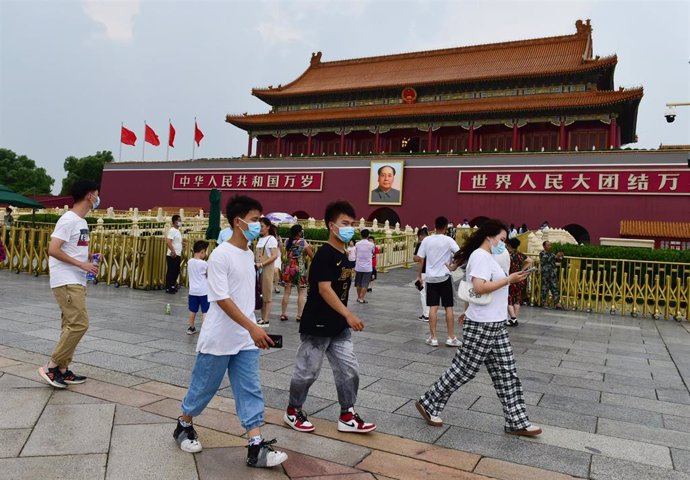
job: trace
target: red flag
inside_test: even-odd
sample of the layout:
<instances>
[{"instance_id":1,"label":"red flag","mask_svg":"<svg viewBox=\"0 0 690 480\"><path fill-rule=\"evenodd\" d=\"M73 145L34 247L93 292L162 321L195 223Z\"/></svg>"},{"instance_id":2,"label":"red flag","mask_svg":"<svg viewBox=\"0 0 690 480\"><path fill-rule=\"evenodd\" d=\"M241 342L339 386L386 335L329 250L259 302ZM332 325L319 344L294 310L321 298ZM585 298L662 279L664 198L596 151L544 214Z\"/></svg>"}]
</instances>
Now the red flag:
<instances>
[{"instance_id":1,"label":"red flag","mask_svg":"<svg viewBox=\"0 0 690 480\"><path fill-rule=\"evenodd\" d=\"M146 124L145 127L145 141L155 146L159 146L160 144L159 138L152 128Z\"/></svg>"},{"instance_id":2,"label":"red flag","mask_svg":"<svg viewBox=\"0 0 690 480\"><path fill-rule=\"evenodd\" d=\"M137 138L134 132L122 126L121 129L121 143L134 146L136 143Z\"/></svg>"},{"instance_id":3,"label":"red flag","mask_svg":"<svg viewBox=\"0 0 690 480\"><path fill-rule=\"evenodd\" d=\"M204 134L202 132L198 127L196 120L195 121L195 134L194 138L197 144L197 146L200 146L200 141L204 138Z\"/></svg>"},{"instance_id":4,"label":"red flag","mask_svg":"<svg viewBox=\"0 0 690 480\"><path fill-rule=\"evenodd\" d=\"M175 136L176 132L172 124L170 122L169 127L169 140L168 144L169 146L174 148L174 144Z\"/></svg>"}]
</instances>

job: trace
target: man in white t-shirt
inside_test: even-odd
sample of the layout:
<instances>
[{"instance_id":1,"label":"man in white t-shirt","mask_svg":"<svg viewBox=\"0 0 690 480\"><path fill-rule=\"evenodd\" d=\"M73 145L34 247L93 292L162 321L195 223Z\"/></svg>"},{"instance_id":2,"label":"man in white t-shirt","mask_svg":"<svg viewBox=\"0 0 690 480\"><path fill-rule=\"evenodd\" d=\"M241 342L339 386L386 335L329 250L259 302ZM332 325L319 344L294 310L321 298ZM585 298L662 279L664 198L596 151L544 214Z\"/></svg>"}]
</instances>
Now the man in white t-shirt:
<instances>
[{"instance_id":1,"label":"man in white t-shirt","mask_svg":"<svg viewBox=\"0 0 690 480\"><path fill-rule=\"evenodd\" d=\"M373 269L372 259L376 248L375 244L368 240L370 233L368 229L361 230L361 240L355 244L356 255L355 272L355 285L357 293L357 302L361 304L368 303L365 298L371 280Z\"/></svg>"},{"instance_id":2,"label":"man in white t-shirt","mask_svg":"<svg viewBox=\"0 0 690 480\"><path fill-rule=\"evenodd\" d=\"M226 372L231 382L237 415L249 438L247 465L251 467L270 467L278 465L287 459L287 455L272 448L275 440L263 441L260 429L264 422L264 404L259 375L259 348L264 349L274 345L267 332L257 325L254 312L256 279L254 256L248 245L259 236L262 206L258 201L246 196L235 196L226 204L227 217L233 229L231 238L214 249L208 260L208 300L212 303L201 329L197 346L197 355L189 389L181 404L182 415L178 418L177 425L173 435L182 451L193 453L200 452L202 448L192 422L193 417L200 415L217 392Z\"/></svg>"},{"instance_id":3,"label":"man in white t-shirt","mask_svg":"<svg viewBox=\"0 0 690 480\"><path fill-rule=\"evenodd\" d=\"M454 334L454 322L453 315L454 295L451 275L448 267L459 248L455 240L446 235L449 220L445 217L441 216L435 219L435 234L424 238L419 247L417 255L422 260L418 264L417 281L422 282L422 268L426 268L425 278L426 300L429 307L429 319L430 335L425 342L429 345L436 347L438 343L436 332L439 305L442 304L445 310L448 337L445 345L456 347L461 344Z\"/></svg>"},{"instance_id":4,"label":"man in white t-shirt","mask_svg":"<svg viewBox=\"0 0 690 480\"><path fill-rule=\"evenodd\" d=\"M38 369L39 376L48 383L57 388L65 388L71 384L80 384L86 382L86 377L74 374L69 368L74 353L81 339L88 329L89 319L86 304L86 273L98 274L98 267L92 263L89 254L89 232L85 217L92 208L97 208L100 203L98 186L94 181L82 179L73 184L71 191L74 201L73 208L60 217L51 236L51 240L48 248L50 277L50 286L61 311L62 320L60 337L48 363Z\"/></svg>"},{"instance_id":5,"label":"man in white t-shirt","mask_svg":"<svg viewBox=\"0 0 690 480\"><path fill-rule=\"evenodd\" d=\"M167 234L166 243L167 250L166 255L166 260L167 268L165 289L166 287L166 293L173 294L177 293L177 281L180 273L181 257L183 245L183 240L182 235L179 229L182 225L181 219L179 215L172 215L172 225Z\"/></svg>"}]
</instances>

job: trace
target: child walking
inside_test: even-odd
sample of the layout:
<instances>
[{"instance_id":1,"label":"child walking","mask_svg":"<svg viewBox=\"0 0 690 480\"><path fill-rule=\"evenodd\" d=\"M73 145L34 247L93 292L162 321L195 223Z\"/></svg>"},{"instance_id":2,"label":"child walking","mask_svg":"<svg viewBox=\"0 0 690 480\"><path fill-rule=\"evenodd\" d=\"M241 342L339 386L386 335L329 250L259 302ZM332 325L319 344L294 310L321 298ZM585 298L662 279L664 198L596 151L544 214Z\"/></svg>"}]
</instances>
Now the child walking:
<instances>
[{"instance_id":1,"label":"child walking","mask_svg":"<svg viewBox=\"0 0 690 480\"><path fill-rule=\"evenodd\" d=\"M359 384L358 365L353 349L351 330L362 331L365 325L347 306L353 271L349 263L345 247L354 235L355 211L347 201L337 201L328 205L324 216L329 230L329 240L315 254L309 270L307 299L300 325L301 343L296 356L295 366L290 385L289 403L283 421L297 431L310 432L315 428L301 409L311 386L318 377L324 357L328 359L333 373L340 409L340 414L337 429L342 432L367 433L376 429L376 424L364 422L354 410Z\"/></svg>"},{"instance_id":2,"label":"child walking","mask_svg":"<svg viewBox=\"0 0 690 480\"><path fill-rule=\"evenodd\" d=\"M195 324L196 315L201 308L202 313L202 323L205 318L206 314L209 310L207 276L207 271L208 265L205 260L209 243L203 240L198 240L193 245L193 258L188 261L189 292L188 299L188 303L189 313L187 334L192 335L198 333Z\"/></svg>"},{"instance_id":3,"label":"child walking","mask_svg":"<svg viewBox=\"0 0 690 480\"><path fill-rule=\"evenodd\" d=\"M287 454L273 449L276 440L265 441L261 435L265 409L259 374L259 348L265 349L275 345L268 334L257 324L254 312L255 302L255 276L254 255L247 245L259 237L262 206L258 201L246 196L234 196L228 203L226 209L232 232L230 239L214 249L208 260L208 298L212 302L207 318L202 326L197 345L197 354L190 385L181 405L181 415L178 419L173 435L181 450L191 453L199 452L203 449L193 426L193 417L200 415L215 395L226 373L230 382L240 423L247 432L248 442L246 464L251 467L273 467L287 460Z\"/></svg>"}]
</instances>

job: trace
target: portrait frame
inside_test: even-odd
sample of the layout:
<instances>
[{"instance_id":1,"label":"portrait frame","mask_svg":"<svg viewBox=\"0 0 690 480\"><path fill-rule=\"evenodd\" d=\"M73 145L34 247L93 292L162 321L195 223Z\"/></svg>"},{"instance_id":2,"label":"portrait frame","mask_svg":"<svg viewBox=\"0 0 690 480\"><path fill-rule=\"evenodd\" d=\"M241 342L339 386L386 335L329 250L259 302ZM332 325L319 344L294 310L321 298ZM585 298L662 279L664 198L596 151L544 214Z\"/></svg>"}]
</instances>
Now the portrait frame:
<instances>
[{"instance_id":1,"label":"portrait frame","mask_svg":"<svg viewBox=\"0 0 690 480\"><path fill-rule=\"evenodd\" d=\"M370 162L370 171L369 194L368 201L369 205L402 205L404 172L404 160L392 160L394 159L381 160L377 159ZM390 167L394 169L394 178L388 194L397 192L397 201L395 195L390 199L385 199L381 198L382 192L381 186L379 183L379 177L378 170L384 167Z\"/></svg>"}]
</instances>

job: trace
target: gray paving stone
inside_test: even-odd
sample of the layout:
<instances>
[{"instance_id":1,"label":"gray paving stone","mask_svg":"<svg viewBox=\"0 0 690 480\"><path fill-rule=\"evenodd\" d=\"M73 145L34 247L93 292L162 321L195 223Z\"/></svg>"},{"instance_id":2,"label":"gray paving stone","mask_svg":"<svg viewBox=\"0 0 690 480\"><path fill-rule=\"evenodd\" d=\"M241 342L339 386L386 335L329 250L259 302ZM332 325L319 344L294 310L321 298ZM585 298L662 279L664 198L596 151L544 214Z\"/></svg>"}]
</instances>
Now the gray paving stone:
<instances>
[{"instance_id":1,"label":"gray paving stone","mask_svg":"<svg viewBox=\"0 0 690 480\"><path fill-rule=\"evenodd\" d=\"M248 468L245 463L247 450L243 447L232 447L228 448L222 448L206 449L195 456L200 480L220 480L246 478L249 474L252 480L289 480L282 467L261 469L253 469L248 474ZM284 445L277 445L276 449L281 451L285 449Z\"/></svg>"},{"instance_id":2,"label":"gray paving stone","mask_svg":"<svg viewBox=\"0 0 690 480\"><path fill-rule=\"evenodd\" d=\"M187 370L192 370L197 356L168 351L156 351L156 352L138 356L136 358L147 361L173 367L181 368ZM262 361L262 368L263 366L263 359Z\"/></svg>"},{"instance_id":3,"label":"gray paving stone","mask_svg":"<svg viewBox=\"0 0 690 480\"><path fill-rule=\"evenodd\" d=\"M525 464L580 477L588 477L591 454L530 442L504 434L492 434L454 427L450 427L436 443L442 446L471 452L516 463Z\"/></svg>"},{"instance_id":4,"label":"gray paving stone","mask_svg":"<svg viewBox=\"0 0 690 480\"><path fill-rule=\"evenodd\" d=\"M314 452L319 452L319 458L344 465L353 466L360 462L371 453L370 449L328 438L314 435L306 435L288 428L284 428L273 425L265 425L262 429L262 436L269 439L276 438L278 441L278 445L284 445L294 451L308 455L313 455Z\"/></svg>"},{"instance_id":5,"label":"gray paving stone","mask_svg":"<svg viewBox=\"0 0 690 480\"><path fill-rule=\"evenodd\" d=\"M133 357L153 353L159 351L156 349L139 345L126 343L118 341L106 339L92 339L85 342L85 346L93 350L125 356Z\"/></svg>"},{"instance_id":6,"label":"gray paving stone","mask_svg":"<svg viewBox=\"0 0 690 480\"><path fill-rule=\"evenodd\" d=\"M593 480L629 480L633 479L666 480L690 480L690 475L680 472L623 460L596 455L592 457L590 477Z\"/></svg>"},{"instance_id":7,"label":"gray paving stone","mask_svg":"<svg viewBox=\"0 0 690 480\"><path fill-rule=\"evenodd\" d=\"M601 400L602 404L607 404L624 406L661 413L686 417L690 417L690 405L681 404L641 398L632 398L629 396L603 392Z\"/></svg>"},{"instance_id":8,"label":"gray paving stone","mask_svg":"<svg viewBox=\"0 0 690 480\"><path fill-rule=\"evenodd\" d=\"M529 380L525 380L521 375L521 381L526 392L547 393L574 398L593 401L600 401L600 392L592 389L572 387L550 383L545 383ZM537 400L541 399L540 395ZM537 405L538 402L532 403Z\"/></svg>"},{"instance_id":9,"label":"gray paving stone","mask_svg":"<svg viewBox=\"0 0 690 480\"><path fill-rule=\"evenodd\" d=\"M137 478L168 480L193 480L198 479L194 456L181 451L172 437L171 426L167 424L133 425L114 425L112 433L112 441L106 475L106 480L127 480L132 478L132 473L136 472Z\"/></svg>"},{"instance_id":10,"label":"gray paving stone","mask_svg":"<svg viewBox=\"0 0 690 480\"><path fill-rule=\"evenodd\" d=\"M12 458L18 456L28 437L31 432L30 427L25 429L0 429L0 458Z\"/></svg>"},{"instance_id":11,"label":"gray paving stone","mask_svg":"<svg viewBox=\"0 0 690 480\"><path fill-rule=\"evenodd\" d=\"M17 342L12 345L17 348L45 355L50 356L54 350L56 345L55 341L40 339L33 339L33 340ZM75 351L75 358L85 353L93 351L91 349L79 343Z\"/></svg>"},{"instance_id":12,"label":"gray paving stone","mask_svg":"<svg viewBox=\"0 0 690 480\"><path fill-rule=\"evenodd\" d=\"M116 407L114 421L114 425L131 425L154 424L163 423L170 425L170 420L169 418L143 411L137 408L125 405L117 404Z\"/></svg>"},{"instance_id":13,"label":"gray paving stone","mask_svg":"<svg viewBox=\"0 0 690 480\"><path fill-rule=\"evenodd\" d=\"M605 435L642 441L672 447L676 447L690 451L690 433L671 430L667 428L660 428L650 427L609 419L599 418L596 432Z\"/></svg>"},{"instance_id":14,"label":"gray paving stone","mask_svg":"<svg viewBox=\"0 0 690 480\"><path fill-rule=\"evenodd\" d=\"M58 479L63 480L95 480L104 479L107 460L107 455L103 454L95 455L70 455L35 457L25 457L0 459L0 470L4 478L14 480Z\"/></svg>"},{"instance_id":15,"label":"gray paving stone","mask_svg":"<svg viewBox=\"0 0 690 480\"><path fill-rule=\"evenodd\" d=\"M643 410L613 405L607 405L583 400L575 399L548 394L545 394L538 406L546 407L588 415L593 415L600 417L657 427L662 427L662 419L660 413Z\"/></svg>"},{"instance_id":16,"label":"gray paving stone","mask_svg":"<svg viewBox=\"0 0 690 480\"><path fill-rule=\"evenodd\" d=\"M157 365L152 368L148 368L136 372L136 375L147 379L154 380L182 387L188 387L191 380L192 370L177 367ZM223 388L229 384L226 376L221 384L221 388Z\"/></svg>"},{"instance_id":17,"label":"gray paving stone","mask_svg":"<svg viewBox=\"0 0 690 480\"><path fill-rule=\"evenodd\" d=\"M676 448L671 448L671 452L673 460L674 468L675 469L686 473L690 473L690 451Z\"/></svg>"},{"instance_id":18,"label":"gray paving stone","mask_svg":"<svg viewBox=\"0 0 690 480\"><path fill-rule=\"evenodd\" d=\"M690 418L664 414L662 415L665 428L690 433Z\"/></svg>"},{"instance_id":19,"label":"gray paving stone","mask_svg":"<svg viewBox=\"0 0 690 480\"><path fill-rule=\"evenodd\" d=\"M4 390L0 390L0 420L0 427L7 429L11 429L32 428L40 416L52 393L52 388L46 385L43 389L33 388Z\"/></svg>"},{"instance_id":20,"label":"gray paving stone","mask_svg":"<svg viewBox=\"0 0 690 480\"><path fill-rule=\"evenodd\" d=\"M110 445L110 436L115 408L115 404L82 404L80 405L47 405L30 436L22 452L21 456L69 455L107 453ZM56 432L61 432L60 441L56 443L55 436Z\"/></svg>"},{"instance_id":21,"label":"gray paving stone","mask_svg":"<svg viewBox=\"0 0 690 480\"><path fill-rule=\"evenodd\" d=\"M104 400L86 395L81 394L64 389L61 390L55 389L51 398L48 403L48 405L69 405L92 404L106 404L110 402Z\"/></svg>"},{"instance_id":22,"label":"gray paving stone","mask_svg":"<svg viewBox=\"0 0 690 480\"><path fill-rule=\"evenodd\" d=\"M566 376L554 376L553 380L553 384L558 385L565 385L587 389L591 389L595 391L604 391L612 393L617 393L646 398L656 399L656 392L653 387L653 385L649 387L645 386L621 384L617 382L605 381L597 381ZM607 374L607 381L609 377Z\"/></svg>"},{"instance_id":23,"label":"gray paving stone","mask_svg":"<svg viewBox=\"0 0 690 480\"><path fill-rule=\"evenodd\" d=\"M126 373L130 373L159 366L158 364L124 356L103 352L92 351L75 357L79 362L99 367Z\"/></svg>"},{"instance_id":24,"label":"gray paving stone","mask_svg":"<svg viewBox=\"0 0 690 480\"><path fill-rule=\"evenodd\" d=\"M17 388L45 388L47 383L40 381L37 376L36 381L31 380L21 377L9 374L4 375L0 376L0 390L7 390Z\"/></svg>"},{"instance_id":25,"label":"gray paving stone","mask_svg":"<svg viewBox=\"0 0 690 480\"><path fill-rule=\"evenodd\" d=\"M121 331L105 328L94 330L90 327L89 334L93 337L106 339L133 344L143 343L156 340L158 338L154 336L143 335L139 333L134 333L123 331Z\"/></svg>"}]
</instances>

